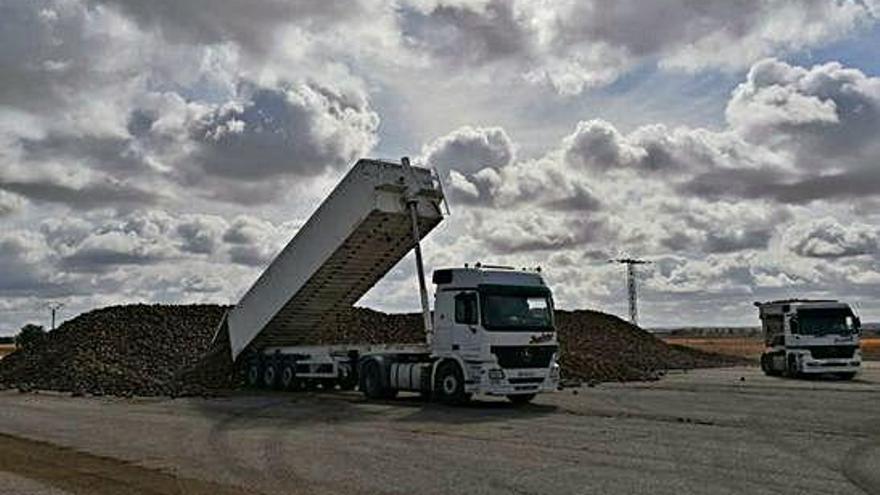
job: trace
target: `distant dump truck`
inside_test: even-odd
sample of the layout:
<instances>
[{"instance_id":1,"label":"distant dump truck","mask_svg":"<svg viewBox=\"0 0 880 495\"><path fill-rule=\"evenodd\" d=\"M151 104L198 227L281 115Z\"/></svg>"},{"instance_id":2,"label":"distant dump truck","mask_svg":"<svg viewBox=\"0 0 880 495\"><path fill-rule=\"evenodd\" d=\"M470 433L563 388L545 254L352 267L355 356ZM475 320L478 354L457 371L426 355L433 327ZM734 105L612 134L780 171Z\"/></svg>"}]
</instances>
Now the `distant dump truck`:
<instances>
[{"instance_id":1,"label":"distant dump truck","mask_svg":"<svg viewBox=\"0 0 880 495\"><path fill-rule=\"evenodd\" d=\"M558 347L554 323L552 295L539 272L481 265L434 270L433 281L436 286L433 315L429 308L419 240L443 220L443 193L438 179L428 170L411 166L406 158L400 163L360 159L220 324L228 332L233 360L245 359L249 386L286 389L315 386L348 389L358 386L368 398L389 398L401 391L418 392L446 403L461 403L475 394L504 396L515 403L526 403L539 392L555 390L559 382ZM414 248L426 336L423 344L384 343L380 345L355 342L338 345L320 345L323 328L345 312L410 250Z\"/></svg>"},{"instance_id":2,"label":"distant dump truck","mask_svg":"<svg viewBox=\"0 0 880 495\"><path fill-rule=\"evenodd\" d=\"M861 367L861 355L859 347L860 321L847 304L834 300L817 300L791 299L777 301L753 303L759 310L766 348L761 357L761 367L765 374L772 376L782 375L792 377L810 374L833 374L844 379L852 379Z\"/></svg>"}]
</instances>

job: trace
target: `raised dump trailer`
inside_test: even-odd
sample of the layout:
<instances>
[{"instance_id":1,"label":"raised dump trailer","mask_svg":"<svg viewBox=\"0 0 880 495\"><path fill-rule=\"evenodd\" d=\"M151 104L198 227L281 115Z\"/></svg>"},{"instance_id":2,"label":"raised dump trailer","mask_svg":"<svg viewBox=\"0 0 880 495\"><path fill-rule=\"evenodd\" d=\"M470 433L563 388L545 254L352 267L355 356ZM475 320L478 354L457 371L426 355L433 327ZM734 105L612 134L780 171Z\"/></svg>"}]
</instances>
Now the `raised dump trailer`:
<instances>
[{"instance_id":1,"label":"raised dump trailer","mask_svg":"<svg viewBox=\"0 0 880 495\"><path fill-rule=\"evenodd\" d=\"M832 374L845 379L852 379L861 368L861 355L859 347L860 320L846 303L835 300L788 299L768 302L755 302L762 324L766 348L761 357L761 366L765 374L795 377L807 374Z\"/></svg>"},{"instance_id":2,"label":"raised dump trailer","mask_svg":"<svg viewBox=\"0 0 880 495\"><path fill-rule=\"evenodd\" d=\"M248 385L284 389L315 388L360 388L369 398L388 398L402 390L422 393L448 403L460 403L475 394L503 395L518 403L529 402L536 393L556 389L559 377L558 354L551 293L539 272L483 266L435 270L433 280L436 285L435 310L431 316L418 242L442 220L443 193L438 179L428 170L410 166L406 158L400 164L374 160L362 160L357 163L223 321L229 335L233 359L247 359ZM426 336L424 344L386 343L372 346L357 342L322 346L322 334L413 247L415 251Z\"/></svg>"},{"instance_id":3,"label":"raised dump trailer","mask_svg":"<svg viewBox=\"0 0 880 495\"><path fill-rule=\"evenodd\" d=\"M227 316L232 356L235 360L246 348L261 349L271 346L292 346L313 344L319 340L316 334L321 325L352 306L415 245L410 208L416 208L420 237L430 232L443 218L441 207L443 195L438 182L429 170L376 160L359 160Z\"/></svg>"}]
</instances>

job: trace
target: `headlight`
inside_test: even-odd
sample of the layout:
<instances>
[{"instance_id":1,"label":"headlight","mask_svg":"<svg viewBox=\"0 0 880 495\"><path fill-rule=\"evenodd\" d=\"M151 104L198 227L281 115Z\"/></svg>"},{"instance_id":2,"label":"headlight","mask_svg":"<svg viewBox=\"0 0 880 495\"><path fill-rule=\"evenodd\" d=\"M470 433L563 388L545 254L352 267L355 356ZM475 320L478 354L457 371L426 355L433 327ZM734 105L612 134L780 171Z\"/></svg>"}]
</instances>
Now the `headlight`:
<instances>
[{"instance_id":1,"label":"headlight","mask_svg":"<svg viewBox=\"0 0 880 495\"><path fill-rule=\"evenodd\" d=\"M491 380L500 380L504 378L505 376L504 371L501 369L492 369L491 371L490 369L488 375Z\"/></svg>"}]
</instances>

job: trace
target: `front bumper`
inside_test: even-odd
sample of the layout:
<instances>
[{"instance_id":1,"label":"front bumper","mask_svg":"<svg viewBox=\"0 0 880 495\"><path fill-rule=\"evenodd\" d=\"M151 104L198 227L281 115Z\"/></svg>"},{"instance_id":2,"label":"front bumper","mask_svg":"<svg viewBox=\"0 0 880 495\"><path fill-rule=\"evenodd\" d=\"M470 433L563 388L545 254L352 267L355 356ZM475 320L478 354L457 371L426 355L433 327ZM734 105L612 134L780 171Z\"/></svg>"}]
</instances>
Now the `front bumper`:
<instances>
[{"instance_id":1,"label":"front bumper","mask_svg":"<svg viewBox=\"0 0 880 495\"><path fill-rule=\"evenodd\" d=\"M522 394L530 394L554 391L559 387L559 366L554 363L549 368L503 369L503 377L500 377L498 372L499 368L482 370L485 371L480 374L480 379L474 383L468 392L480 394L502 396Z\"/></svg>"},{"instance_id":2,"label":"front bumper","mask_svg":"<svg viewBox=\"0 0 880 495\"><path fill-rule=\"evenodd\" d=\"M858 372L861 368L861 361L854 359L827 359L819 360L808 358L802 360L800 368L802 373L814 374L844 372Z\"/></svg>"},{"instance_id":3,"label":"front bumper","mask_svg":"<svg viewBox=\"0 0 880 495\"><path fill-rule=\"evenodd\" d=\"M808 353L801 353L798 357L800 372L807 374L840 373L854 373L860 371L861 367L861 353L857 351L851 358L837 358L815 359Z\"/></svg>"}]
</instances>

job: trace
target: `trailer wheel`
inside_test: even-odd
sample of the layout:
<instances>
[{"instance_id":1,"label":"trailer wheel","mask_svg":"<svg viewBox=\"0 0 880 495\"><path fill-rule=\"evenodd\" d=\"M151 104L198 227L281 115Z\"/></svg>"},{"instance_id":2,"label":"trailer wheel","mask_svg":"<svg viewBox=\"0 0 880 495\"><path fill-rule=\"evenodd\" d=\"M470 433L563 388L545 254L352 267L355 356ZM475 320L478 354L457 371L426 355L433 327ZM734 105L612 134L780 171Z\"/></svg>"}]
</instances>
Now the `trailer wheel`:
<instances>
[{"instance_id":1,"label":"trailer wheel","mask_svg":"<svg viewBox=\"0 0 880 495\"><path fill-rule=\"evenodd\" d=\"M271 363L266 365L263 371L263 384L265 387L270 389L276 387L278 379L275 363Z\"/></svg>"},{"instance_id":2,"label":"trailer wheel","mask_svg":"<svg viewBox=\"0 0 880 495\"><path fill-rule=\"evenodd\" d=\"M293 390L296 384L296 380L295 365L291 363L286 363L282 368L280 380L280 384L282 389L287 390Z\"/></svg>"},{"instance_id":3,"label":"trailer wheel","mask_svg":"<svg viewBox=\"0 0 880 495\"><path fill-rule=\"evenodd\" d=\"M531 402L535 398L536 394L516 394L514 395L508 395L507 399L515 405L519 406L527 404Z\"/></svg>"},{"instance_id":4,"label":"trailer wheel","mask_svg":"<svg viewBox=\"0 0 880 495\"><path fill-rule=\"evenodd\" d=\"M260 386L261 374L260 366L258 362L252 362L248 367L246 379L246 383L248 387L253 388L257 388Z\"/></svg>"},{"instance_id":5,"label":"trailer wheel","mask_svg":"<svg viewBox=\"0 0 880 495\"><path fill-rule=\"evenodd\" d=\"M445 361L438 367L436 377L434 390L435 394L439 401L446 404L455 405L465 403L470 399L470 395L465 392L465 386L463 373L457 363L453 361Z\"/></svg>"}]
</instances>

